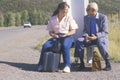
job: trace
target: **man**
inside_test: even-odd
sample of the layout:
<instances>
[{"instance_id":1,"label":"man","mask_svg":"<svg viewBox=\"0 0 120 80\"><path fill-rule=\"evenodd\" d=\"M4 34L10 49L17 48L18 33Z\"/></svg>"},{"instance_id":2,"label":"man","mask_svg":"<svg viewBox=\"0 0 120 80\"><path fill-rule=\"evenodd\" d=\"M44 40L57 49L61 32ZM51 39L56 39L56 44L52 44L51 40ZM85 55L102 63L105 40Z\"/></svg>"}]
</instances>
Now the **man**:
<instances>
[{"instance_id":1,"label":"man","mask_svg":"<svg viewBox=\"0 0 120 80\"><path fill-rule=\"evenodd\" d=\"M84 18L84 33L82 38L78 38L77 42L76 40L75 52L75 56L79 56L80 58L81 63L80 66L80 70L84 68L85 68L84 61L84 49L85 45L87 47L93 45L97 45L98 48L101 54L105 61L106 66L105 69L107 71L111 70L111 65L109 60L108 49L107 51L108 47L108 27L107 18L104 14L98 13L98 5L94 2L90 2L92 3L89 3L86 10L88 15L87 14Z\"/></svg>"}]
</instances>

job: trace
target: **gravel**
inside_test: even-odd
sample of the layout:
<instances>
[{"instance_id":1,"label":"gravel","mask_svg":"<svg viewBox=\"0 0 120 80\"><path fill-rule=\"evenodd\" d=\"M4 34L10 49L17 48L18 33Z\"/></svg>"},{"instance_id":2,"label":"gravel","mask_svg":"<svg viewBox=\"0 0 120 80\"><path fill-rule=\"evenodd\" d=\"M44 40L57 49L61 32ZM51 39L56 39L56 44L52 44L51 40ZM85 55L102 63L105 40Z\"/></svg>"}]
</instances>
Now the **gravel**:
<instances>
[{"instance_id":1,"label":"gravel","mask_svg":"<svg viewBox=\"0 0 120 80\"><path fill-rule=\"evenodd\" d=\"M39 58L40 52L36 50L33 49L33 47L35 47L39 41L43 38L48 34L45 28L46 26L42 25L44 26L34 26L31 28L27 28L25 29L21 27L22 28L14 28L4 29L0 29L0 66L0 80L120 80L120 63L112 63L112 70L110 71L103 71L91 72L90 68L91 67L86 64L87 67L86 70L80 71L76 70L78 69L77 64L71 67L72 72L70 73L64 73L60 71L58 72L38 72L37 69L37 65ZM102 67L105 67L104 62L102 62ZM71 62L73 62L72 60ZM2 36L3 35L5 36Z\"/></svg>"}]
</instances>

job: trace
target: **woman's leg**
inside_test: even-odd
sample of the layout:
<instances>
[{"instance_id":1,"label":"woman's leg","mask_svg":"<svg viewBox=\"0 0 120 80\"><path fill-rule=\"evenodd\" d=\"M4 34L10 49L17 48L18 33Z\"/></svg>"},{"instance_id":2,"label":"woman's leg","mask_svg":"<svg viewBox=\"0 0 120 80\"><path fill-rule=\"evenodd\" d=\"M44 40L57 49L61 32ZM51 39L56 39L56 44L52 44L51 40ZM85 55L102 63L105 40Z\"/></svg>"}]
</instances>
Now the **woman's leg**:
<instances>
[{"instance_id":1,"label":"woman's leg","mask_svg":"<svg viewBox=\"0 0 120 80\"><path fill-rule=\"evenodd\" d=\"M62 42L61 41L62 45L62 51L65 65L66 66L70 67L70 49L72 45L73 41L73 37L71 36L69 37L64 38Z\"/></svg>"}]
</instances>

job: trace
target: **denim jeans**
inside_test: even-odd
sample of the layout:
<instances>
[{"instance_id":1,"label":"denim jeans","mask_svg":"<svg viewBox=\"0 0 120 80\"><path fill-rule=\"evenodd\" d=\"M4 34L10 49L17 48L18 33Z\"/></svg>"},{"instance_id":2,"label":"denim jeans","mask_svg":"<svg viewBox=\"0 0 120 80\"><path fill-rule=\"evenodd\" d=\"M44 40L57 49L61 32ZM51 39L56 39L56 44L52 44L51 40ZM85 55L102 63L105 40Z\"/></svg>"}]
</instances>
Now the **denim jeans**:
<instances>
[{"instance_id":1,"label":"denim jeans","mask_svg":"<svg viewBox=\"0 0 120 80\"><path fill-rule=\"evenodd\" d=\"M70 68L70 49L72 45L73 41L73 37L71 36L67 36L69 37L62 38L60 39L61 45L61 51L63 55L63 59L65 64L65 66L69 66ZM54 38L52 38L48 40L42 47L40 58L38 65L42 65L43 63L43 55L47 50L48 48L52 47L53 44L51 43L53 43L57 40Z\"/></svg>"}]
</instances>

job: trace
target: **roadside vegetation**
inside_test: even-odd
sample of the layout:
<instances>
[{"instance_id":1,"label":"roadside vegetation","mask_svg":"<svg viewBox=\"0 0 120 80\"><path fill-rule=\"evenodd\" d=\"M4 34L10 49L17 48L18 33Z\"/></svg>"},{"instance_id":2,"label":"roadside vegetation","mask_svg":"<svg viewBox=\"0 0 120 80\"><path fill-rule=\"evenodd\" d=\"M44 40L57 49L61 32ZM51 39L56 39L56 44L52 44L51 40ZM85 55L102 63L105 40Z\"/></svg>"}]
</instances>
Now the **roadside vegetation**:
<instances>
[{"instance_id":1,"label":"roadside vegetation","mask_svg":"<svg viewBox=\"0 0 120 80\"><path fill-rule=\"evenodd\" d=\"M22 25L27 21L31 22L32 25L41 25L46 24L46 23L52 14L52 13L55 9L59 2L63 1L61 0L0 0L0 27L5 27L16 26L20 26ZM98 10L101 12L108 15L108 14L112 15L115 14L119 14L119 19L120 17L120 8L119 3L120 5L120 0L113 0L115 1L111 0L89 0L90 2L93 1L97 2L99 6L100 9Z\"/></svg>"},{"instance_id":2,"label":"roadside vegetation","mask_svg":"<svg viewBox=\"0 0 120 80\"><path fill-rule=\"evenodd\" d=\"M112 17L108 15L109 22L108 20L109 28L109 49L108 49L110 57L110 60L114 62L120 62L120 36L119 38L120 34L120 20L118 19L118 15L112 15ZM35 47L35 49L40 50L41 50L42 46L50 37L51 36L46 36L44 39L40 40L40 41ZM73 56L74 52L74 48L71 48L71 56ZM94 49L99 52L97 48ZM102 57L101 58L102 60Z\"/></svg>"},{"instance_id":3,"label":"roadside vegetation","mask_svg":"<svg viewBox=\"0 0 120 80\"><path fill-rule=\"evenodd\" d=\"M0 0L0 27L4 27L17 26L17 27L22 25L27 21L31 22L32 25L41 25L46 24L46 23L52 14L52 13L55 9L58 3L62 1L63 0ZM119 61L120 63L120 48L119 50L120 42L120 10L120 0L89 0L90 2L94 1L98 3L99 7L99 12L101 12L107 15L108 15L109 23L109 41L110 39L109 45L109 49L110 59L114 61ZM35 48L36 49L40 50L41 46L49 37L48 36L44 38L46 39L41 40ZM73 53L73 49L72 48L71 53Z\"/></svg>"}]
</instances>

